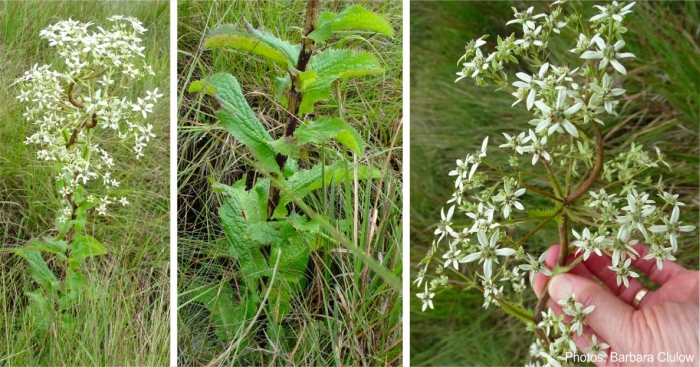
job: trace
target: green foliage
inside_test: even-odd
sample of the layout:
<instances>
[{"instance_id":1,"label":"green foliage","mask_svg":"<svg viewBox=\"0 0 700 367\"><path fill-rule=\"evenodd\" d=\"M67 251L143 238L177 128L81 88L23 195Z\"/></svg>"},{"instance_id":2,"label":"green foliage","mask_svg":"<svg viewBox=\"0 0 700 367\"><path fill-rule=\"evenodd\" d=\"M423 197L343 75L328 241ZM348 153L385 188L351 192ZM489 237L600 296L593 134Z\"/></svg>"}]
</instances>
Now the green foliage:
<instances>
[{"instance_id":1,"label":"green foliage","mask_svg":"<svg viewBox=\"0 0 700 367\"><path fill-rule=\"evenodd\" d=\"M247 146L262 168L279 173L279 167L275 160L275 152L270 143L273 139L258 119L246 101L236 78L229 74L216 74L203 81L193 82L189 89L191 93L202 92L214 96L219 103L221 108L217 115L224 127L237 139Z\"/></svg>"},{"instance_id":2,"label":"green foliage","mask_svg":"<svg viewBox=\"0 0 700 367\"><path fill-rule=\"evenodd\" d=\"M284 335L284 329L281 324L293 309L293 300L306 286L305 274L311 253L320 246L319 238L328 236L315 218L328 219L289 212L294 202L300 205L316 190L381 176L380 171L374 167L350 163L341 152L307 169L298 169L297 159L307 161L307 147L312 144L325 146L336 143L355 155L363 155L365 144L359 133L340 117L304 120L290 112L289 121L301 121L294 134L273 139L252 111L235 77L226 73L219 73L191 83L188 90L192 93L203 93L214 97L220 107L216 114L224 129L246 148L254 158L250 162L259 174L251 187L246 188L246 174L231 186L212 182L214 191L224 194L225 199L219 208L219 216L226 238L220 245L227 247L220 253L227 253L237 264L237 298L226 284L216 289L193 290L211 313L219 339L227 341L240 336L243 323L263 308L270 322L268 333ZM328 49L311 55L305 70L297 70L297 60L302 47L279 39L267 31L256 30L246 22L244 31L230 25L218 26L205 43L206 47L249 53L282 67L286 75L277 79L277 98L286 106L293 91L300 95L298 115L314 112L314 103L329 99L334 81L384 72L373 55L361 51ZM377 15L356 5L336 17L325 14L319 24L332 32L360 29L367 29L393 36L392 28Z\"/></svg>"},{"instance_id":3,"label":"green foliage","mask_svg":"<svg viewBox=\"0 0 700 367\"><path fill-rule=\"evenodd\" d=\"M325 43L330 37L332 33L337 32L355 30L363 30L372 31L383 34L390 37L394 36L393 30L388 22L378 15L365 9L360 6L351 6L346 9L337 15L331 12L324 12L320 14L318 25L315 30L307 36L320 43Z\"/></svg>"}]
</instances>

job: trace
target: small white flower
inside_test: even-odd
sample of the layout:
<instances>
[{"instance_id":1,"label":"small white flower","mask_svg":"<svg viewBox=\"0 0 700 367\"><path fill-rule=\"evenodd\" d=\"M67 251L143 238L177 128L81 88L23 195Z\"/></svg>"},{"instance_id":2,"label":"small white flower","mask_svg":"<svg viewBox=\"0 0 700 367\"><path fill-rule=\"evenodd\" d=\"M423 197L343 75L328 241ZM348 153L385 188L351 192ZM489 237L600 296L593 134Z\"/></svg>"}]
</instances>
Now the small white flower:
<instances>
[{"instance_id":1,"label":"small white flower","mask_svg":"<svg viewBox=\"0 0 700 367\"><path fill-rule=\"evenodd\" d=\"M594 5L601 13L590 18L590 22L603 21L608 21L612 19L618 22L622 22L624 15L633 12L630 10L637 2L633 2L623 7L620 7L616 0L612 2L613 3L604 6Z\"/></svg>"},{"instance_id":2,"label":"small white flower","mask_svg":"<svg viewBox=\"0 0 700 367\"><path fill-rule=\"evenodd\" d=\"M545 147L547 143L547 136L543 136L539 141L532 128L529 131L529 138L528 138L532 145L520 147L519 152L522 153L533 153L532 164L534 165L538 161L540 157L548 161L551 161L551 156L547 151Z\"/></svg>"},{"instance_id":3,"label":"small white flower","mask_svg":"<svg viewBox=\"0 0 700 367\"><path fill-rule=\"evenodd\" d=\"M543 117L536 127L536 132L540 132L546 128L549 136L555 131L559 131L561 125L570 134L575 137L579 137L577 129L568 119L569 116L575 113L583 107L584 103L580 101L571 106L566 104L567 92L565 88L560 88L557 97L556 105L550 108L548 105L541 101L536 101L535 104L540 110L543 116Z\"/></svg>"},{"instance_id":4,"label":"small white flower","mask_svg":"<svg viewBox=\"0 0 700 367\"><path fill-rule=\"evenodd\" d=\"M599 69L605 69L609 62L613 67L613 68L622 74L626 74L626 70L622 64L616 59L635 57L635 55L631 53L620 53L618 52L625 44L624 40L619 40L613 45L606 45L604 40L600 37L595 39L595 43L598 47L598 51L586 51L581 56L582 59L601 59L599 65Z\"/></svg>"},{"instance_id":5,"label":"small white flower","mask_svg":"<svg viewBox=\"0 0 700 367\"><path fill-rule=\"evenodd\" d=\"M600 189L599 193L594 191L589 191L589 194L596 199L590 202L589 206L594 208L605 207L610 207L612 203L614 203L617 199L615 198L616 194L608 194L604 189Z\"/></svg>"},{"instance_id":6,"label":"small white flower","mask_svg":"<svg viewBox=\"0 0 700 367\"><path fill-rule=\"evenodd\" d=\"M424 293L418 293L417 296L422 302L422 309L423 313L429 306L430 309L434 309L433 303L432 300L435 294L431 292L430 293L428 289L428 285L426 282L425 286L425 290Z\"/></svg>"},{"instance_id":7,"label":"small white flower","mask_svg":"<svg viewBox=\"0 0 700 367\"><path fill-rule=\"evenodd\" d=\"M544 63L540 68L537 74L531 75L521 72L516 73L516 76L521 80L513 82L513 86L517 87L520 89L530 91L527 95L526 105L528 110L529 110L533 107L537 94L539 88L539 84L537 82L545 78L547 71L549 67L549 63ZM517 104L520 100L520 99L513 104L513 105Z\"/></svg>"},{"instance_id":8,"label":"small white flower","mask_svg":"<svg viewBox=\"0 0 700 367\"><path fill-rule=\"evenodd\" d=\"M647 255L642 258L648 260L655 259L657 264L657 268L662 271L663 265L663 260L675 261L676 259L672 254L673 248L664 248L655 244L654 244Z\"/></svg>"},{"instance_id":9,"label":"small white flower","mask_svg":"<svg viewBox=\"0 0 700 367\"><path fill-rule=\"evenodd\" d=\"M497 256L509 256L514 254L516 250L509 248L498 248L498 239L501 231L498 228L491 236L489 240L484 232L478 232L477 236L480 243L479 249L480 251L467 255L460 260L461 263L468 263L478 259L481 264L483 261L484 273L484 277L487 279L491 279L492 273L492 262L498 263Z\"/></svg>"},{"instance_id":10,"label":"small white flower","mask_svg":"<svg viewBox=\"0 0 700 367\"><path fill-rule=\"evenodd\" d=\"M525 32L528 29L534 30L536 26L535 20L546 16L545 14L531 15L534 9L533 5L524 11L518 12L516 8L512 7L514 14L515 19L508 21L505 25L516 24L521 24Z\"/></svg>"},{"instance_id":11,"label":"small white flower","mask_svg":"<svg viewBox=\"0 0 700 367\"><path fill-rule=\"evenodd\" d=\"M454 213L455 206L451 206L448 210L447 215L445 213L443 207L441 210L441 221L438 225L438 227L433 234L440 236L438 242L442 240L446 234L456 237L457 235L451 227L452 223L451 221Z\"/></svg>"},{"instance_id":12,"label":"small white flower","mask_svg":"<svg viewBox=\"0 0 700 367\"><path fill-rule=\"evenodd\" d=\"M455 245L456 241L449 244L449 249L442 257L446 260L443 267L448 268L452 264L455 270L458 270L459 261L461 258L460 253L461 255L461 250L457 249Z\"/></svg>"},{"instance_id":13,"label":"small white flower","mask_svg":"<svg viewBox=\"0 0 700 367\"><path fill-rule=\"evenodd\" d=\"M671 245L674 252L677 251L678 245L677 238L681 232L690 232L694 230L696 226L689 225L681 226L678 221L680 213L679 207L674 205L670 219L666 217L662 218L664 225L658 225L652 226L648 229L654 233L664 233L666 238L670 239Z\"/></svg>"},{"instance_id":14,"label":"small white flower","mask_svg":"<svg viewBox=\"0 0 700 367\"><path fill-rule=\"evenodd\" d=\"M522 188L513 191L507 181L504 185L504 192L500 193L492 198L494 202L502 202L502 210L505 218L508 219L510 215L511 208L513 206L519 210L524 210L524 206L517 199L526 192L526 189Z\"/></svg>"},{"instance_id":15,"label":"small white flower","mask_svg":"<svg viewBox=\"0 0 700 367\"><path fill-rule=\"evenodd\" d=\"M531 254L527 254L528 260L528 264L519 265L519 269L530 272L534 274L541 273L547 276L551 276L552 274L550 270L545 267L545 260L549 251L544 251L537 260Z\"/></svg>"},{"instance_id":16,"label":"small white flower","mask_svg":"<svg viewBox=\"0 0 700 367\"><path fill-rule=\"evenodd\" d=\"M621 283L624 283L625 287L629 289L629 277L638 278L639 276L638 274L630 269L631 259L629 258L620 266L608 266L609 269L617 273L617 284L619 287Z\"/></svg>"},{"instance_id":17,"label":"small white flower","mask_svg":"<svg viewBox=\"0 0 700 367\"><path fill-rule=\"evenodd\" d=\"M603 75L601 86L599 86L595 83L590 83L589 86L594 93L591 99L590 103L597 106L603 105L609 114L617 115L613 108L620 102L615 98L625 93L625 90L620 88L612 88L612 80L607 73Z\"/></svg>"},{"instance_id":18,"label":"small white flower","mask_svg":"<svg viewBox=\"0 0 700 367\"><path fill-rule=\"evenodd\" d=\"M591 253L594 252L599 256L603 256L600 250L600 246L604 241L606 237L599 236L594 239L591 238L591 234L588 228L584 228L581 235L573 229L572 230L573 234L577 240L572 243L575 246L579 248L576 253L577 254L584 250L583 260L587 260Z\"/></svg>"},{"instance_id":19,"label":"small white flower","mask_svg":"<svg viewBox=\"0 0 700 367\"><path fill-rule=\"evenodd\" d=\"M589 354L594 356L598 356L605 359L609 356L607 354L604 349L608 349L611 347L606 343L599 343L597 339L596 335L592 335L589 347L586 348L585 352Z\"/></svg>"},{"instance_id":20,"label":"small white flower","mask_svg":"<svg viewBox=\"0 0 700 367\"><path fill-rule=\"evenodd\" d=\"M647 217L654 213L657 207L646 204L649 202L647 193L643 193L641 196L637 194L636 190L632 190L627 196L628 205L621 209L627 212L625 216L617 216L617 222L623 225L619 231L629 231L630 233L634 229L638 229L643 234L645 238L648 238L648 234L645 227Z\"/></svg>"}]
</instances>

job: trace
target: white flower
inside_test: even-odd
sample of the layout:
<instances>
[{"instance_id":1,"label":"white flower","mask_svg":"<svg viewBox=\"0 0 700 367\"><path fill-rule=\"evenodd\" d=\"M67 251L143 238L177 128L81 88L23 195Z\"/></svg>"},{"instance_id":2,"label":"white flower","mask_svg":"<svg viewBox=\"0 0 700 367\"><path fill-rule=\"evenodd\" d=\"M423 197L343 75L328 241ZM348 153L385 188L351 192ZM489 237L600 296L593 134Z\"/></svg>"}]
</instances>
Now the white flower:
<instances>
[{"instance_id":1,"label":"white flower","mask_svg":"<svg viewBox=\"0 0 700 367\"><path fill-rule=\"evenodd\" d=\"M641 196L637 194L636 190L632 190L627 196L628 205L621 209L627 212L625 216L617 216L617 222L624 225L620 229L621 233L623 231L630 232L634 229L638 229L643 234L645 238L648 238L648 234L645 227L645 223L648 217L656 210L655 206L646 204L653 201L648 200L648 194L644 192Z\"/></svg>"},{"instance_id":2,"label":"white flower","mask_svg":"<svg viewBox=\"0 0 700 367\"><path fill-rule=\"evenodd\" d=\"M521 45L522 49L527 49L534 45L534 46L543 47L544 43L540 39L539 37L542 30L542 26L537 26L537 28L533 30L528 28L524 30L523 38L519 39L514 42L515 45Z\"/></svg>"},{"instance_id":3,"label":"white flower","mask_svg":"<svg viewBox=\"0 0 700 367\"><path fill-rule=\"evenodd\" d=\"M609 349L611 347L606 343L599 343L597 339L596 335L592 335L589 347L586 348L585 352L591 355L598 356L605 359L609 356L606 354L605 349Z\"/></svg>"},{"instance_id":4,"label":"white flower","mask_svg":"<svg viewBox=\"0 0 700 367\"><path fill-rule=\"evenodd\" d=\"M603 21L608 21L612 19L618 22L623 22L623 16L633 11L629 10L637 3L633 2L621 8L617 2L618 1L614 1L606 6L594 5L601 13L590 18L590 22Z\"/></svg>"},{"instance_id":5,"label":"white flower","mask_svg":"<svg viewBox=\"0 0 700 367\"><path fill-rule=\"evenodd\" d=\"M491 279L492 273L492 262L498 263L497 256L509 256L514 254L516 250L509 248L498 248L498 239L501 231L498 228L491 236L490 241L484 232L477 232L477 236L480 243L479 249L480 251L467 255L460 260L461 263L468 263L479 259L479 263L483 262L484 272L485 279Z\"/></svg>"},{"instance_id":6,"label":"white flower","mask_svg":"<svg viewBox=\"0 0 700 367\"><path fill-rule=\"evenodd\" d=\"M508 21L505 25L516 24L521 24L523 28L524 32L528 29L534 30L536 25L533 20L547 16L544 14L532 15L532 12L534 9L533 5L527 9L519 13L516 8L512 7L514 14L515 19Z\"/></svg>"},{"instance_id":7,"label":"white flower","mask_svg":"<svg viewBox=\"0 0 700 367\"><path fill-rule=\"evenodd\" d=\"M574 318L571 322L570 330L575 331L580 337L583 332L583 327L585 323L585 317L589 314L594 310L595 306L591 305L584 309L581 303L575 302L573 307L566 307L563 309L566 314L571 316Z\"/></svg>"},{"instance_id":8,"label":"white flower","mask_svg":"<svg viewBox=\"0 0 700 367\"><path fill-rule=\"evenodd\" d=\"M456 241L449 244L449 249L442 257L446 260L443 267L448 268L452 264L456 271L458 268L458 262L460 259L461 250L457 249L455 245Z\"/></svg>"},{"instance_id":9,"label":"white flower","mask_svg":"<svg viewBox=\"0 0 700 367\"><path fill-rule=\"evenodd\" d=\"M451 206L448 210L447 215L445 215L444 208L441 209L441 221L438 226L434 233L436 235L440 235L438 242L442 240L446 233L454 237L457 235L451 227L452 223L451 220L454 213L455 206Z\"/></svg>"},{"instance_id":10,"label":"white flower","mask_svg":"<svg viewBox=\"0 0 700 367\"><path fill-rule=\"evenodd\" d=\"M675 250L671 248L664 248L655 244L654 244L647 255L642 258L648 260L655 259L657 264L657 268L662 271L663 265L663 260L675 261L677 259L670 253Z\"/></svg>"},{"instance_id":11,"label":"white flower","mask_svg":"<svg viewBox=\"0 0 700 367\"><path fill-rule=\"evenodd\" d=\"M547 136L543 136L542 138L538 140L537 137L532 129L530 129L528 139L532 142L530 146L526 146L520 147L519 152L522 153L533 153L532 164L534 165L539 159L541 157L548 161L551 161L551 157L545 148L547 141Z\"/></svg>"},{"instance_id":12,"label":"white flower","mask_svg":"<svg viewBox=\"0 0 700 367\"><path fill-rule=\"evenodd\" d=\"M615 106L620 102L615 98L625 93L625 90L620 88L611 88L612 84L612 80L607 72L602 79L602 86L599 86L595 83L590 83L589 87L594 93L590 101L590 103L596 106L603 105L609 114L617 114L614 110Z\"/></svg>"},{"instance_id":13,"label":"white flower","mask_svg":"<svg viewBox=\"0 0 700 367\"><path fill-rule=\"evenodd\" d=\"M599 69L605 69L609 62L613 67L616 70L622 74L626 74L626 70L622 64L617 59L633 57L634 59L635 55L631 53L617 53L625 44L624 40L619 40L613 45L606 45L604 40L601 38L596 38L595 42L598 47L598 51L586 51L581 56L582 59L601 59L599 65Z\"/></svg>"},{"instance_id":14,"label":"white flower","mask_svg":"<svg viewBox=\"0 0 700 367\"><path fill-rule=\"evenodd\" d=\"M627 289L629 286L629 277L638 278L639 276L638 274L630 269L631 259L629 258L620 266L608 266L609 269L617 273L617 284L619 287L621 283L625 283L624 284Z\"/></svg>"},{"instance_id":15,"label":"white flower","mask_svg":"<svg viewBox=\"0 0 700 367\"><path fill-rule=\"evenodd\" d=\"M512 136L506 133L502 133L505 138L507 139L507 143L503 144L500 145L499 148L505 148L509 147L514 150L518 152L518 149L526 140L525 134L526 133L522 132L518 135L512 135Z\"/></svg>"},{"instance_id":16,"label":"white flower","mask_svg":"<svg viewBox=\"0 0 700 367\"><path fill-rule=\"evenodd\" d=\"M654 233L664 233L666 238L670 239L671 245L674 252L677 251L678 245L677 238L680 234L680 232L690 232L694 230L696 226L688 225L684 226L680 226L680 223L678 222L680 211L678 206L674 206L670 219L666 217L662 218L664 225L656 225L649 228L650 231Z\"/></svg>"},{"instance_id":17,"label":"white flower","mask_svg":"<svg viewBox=\"0 0 700 367\"><path fill-rule=\"evenodd\" d=\"M663 192L659 197L663 200L669 205L674 206L685 206L685 203L681 202L677 200L679 196L678 194L673 195L667 192Z\"/></svg>"},{"instance_id":18,"label":"white flower","mask_svg":"<svg viewBox=\"0 0 700 367\"><path fill-rule=\"evenodd\" d=\"M605 190L601 188L599 192L589 191L589 194L595 199L588 205L591 207L598 208L602 206L605 207L609 207L615 202L616 198L615 199L616 194L607 194Z\"/></svg>"},{"instance_id":19,"label":"white flower","mask_svg":"<svg viewBox=\"0 0 700 367\"><path fill-rule=\"evenodd\" d=\"M571 106L566 105L566 101L567 93L565 88L560 88L557 97L556 105L550 108L549 106L542 101L536 101L535 104L540 110L544 118L537 124L536 131L538 133L546 128L549 136L555 131L559 131L561 125L570 134L575 137L579 137L577 129L568 119L569 116L577 112L584 105L582 101L580 101Z\"/></svg>"},{"instance_id":20,"label":"white flower","mask_svg":"<svg viewBox=\"0 0 700 367\"><path fill-rule=\"evenodd\" d=\"M127 201L126 197L122 197L119 199L119 203L123 206L124 206L131 204Z\"/></svg>"},{"instance_id":21,"label":"white flower","mask_svg":"<svg viewBox=\"0 0 700 367\"><path fill-rule=\"evenodd\" d=\"M530 254L527 254L529 263L525 264L519 265L519 268L525 271L531 272L534 274L541 273L547 276L551 276L552 274L550 270L545 267L545 260L549 251L544 251L537 260Z\"/></svg>"},{"instance_id":22,"label":"white flower","mask_svg":"<svg viewBox=\"0 0 700 367\"><path fill-rule=\"evenodd\" d=\"M423 313L429 306L431 308L429 309L434 309L432 298L433 298L435 294L431 292L430 293L428 289L428 285L426 282L425 286L425 290L424 293L418 293L417 296L422 302L422 309Z\"/></svg>"},{"instance_id":23,"label":"white flower","mask_svg":"<svg viewBox=\"0 0 700 367\"><path fill-rule=\"evenodd\" d=\"M616 236L611 239L605 238L604 240L600 241L601 245L608 247L608 249L613 251L611 259L613 266L617 266L620 261L624 261L624 259L628 257L634 259L640 254L632 247L639 242L636 240L629 240L630 231L623 231L621 227L618 231Z\"/></svg>"},{"instance_id":24,"label":"white flower","mask_svg":"<svg viewBox=\"0 0 700 367\"><path fill-rule=\"evenodd\" d=\"M521 188L514 191L513 192L510 186L507 182L504 185L504 192L500 193L492 198L494 202L502 202L502 209L505 219L509 218L512 205L519 210L524 210L523 205L518 201L518 197L522 196L526 192L526 188Z\"/></svg>"},{"instance_id":25,"label":"white flower","mask_svg":"<svg viewBox=\"0 0 700 367\"><path fill-rule=\"evenodd\" d=\"M456 82L468 76L474 79L482 70L487 69L489 65L486 61L481 50L477 48L476 50L476 54L472 60L468 62L463 63L463 71L456 73L459 77L454 81Z\"/></svg>"},{"instance_id":26,"label":"white flower","mask_svg":"<svg viewBox=\"0 0 700 367\"><path fill-rule=\"evenodd\" d=\"M573 229L572 230L573 234L577 240L572 243L575 246L579 248L576 253L577 254L584 250L583 260L587 260L591 253L594 252L599 256L603 256L600 250L601 243L603 243L606 237L599 236L594 239L591 238L590 232L588 228L584 228L581 235Z\"/></svg>"},{"instance_id":27,"label":"white flower","mask_svg":"<svg viewBox=\"0 0 700 367\"><path fill-rule=\"evenodd\" d=\"M517 87L523 90L530 90L527 96L526 105L528 110L530 110L534 104L539 86L538 81L544 79L546 75L549 65L549 63L544 63L540 68L537 74L531 75L521 72L516 73L516 76L521 80L513 82L513 86ZM513 105L517 104L521 99L520 99L513 104Z\"/></svg>"},{"instance_id":28,"label":"white flower","mask_svg":"<svg viewBox=\"0 0 700 367\"><path fill-rule=\"evenodd\" d=\"M469 233L486 232L494 228L498 227L498 223L493 223L494 209L492 208L485 209L484 203L480 203L477 207L477 211L475 213L467 212L466 215L474 220L473 226L469 229Z\"/></svg>"}]
</instances>

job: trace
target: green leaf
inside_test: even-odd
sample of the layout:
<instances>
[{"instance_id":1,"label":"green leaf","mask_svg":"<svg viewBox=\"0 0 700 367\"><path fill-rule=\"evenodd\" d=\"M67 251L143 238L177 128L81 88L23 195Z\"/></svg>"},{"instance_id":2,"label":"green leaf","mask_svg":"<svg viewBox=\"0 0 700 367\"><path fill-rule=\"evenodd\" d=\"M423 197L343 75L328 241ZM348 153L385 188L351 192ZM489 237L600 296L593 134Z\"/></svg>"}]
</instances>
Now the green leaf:
<instances>
[{"instance_id":1,"label":"green leaf","mask_svg":"<svg viewBox=\"0 0 700 367\"><path fill-rule=\"evenodd\" d=\"M70 263L78 267L80 262L86 258L102 255L106 253L105 247L98 241L94 238L88 235L76 234L72 242L67 246L70 250L69 263Z\"/></svg>"},{"instance_id":2,"label":"green leaf","mask_svg":"<svg viewBox=\"0 0 700 367\"><path fill-rule=\"evenodd\" d=\"M329 186L352 181L354 173L352 164L343 162L337 162L333 164L323 167L319 164L307 170L300 171L296 173L284 182L291 195L283 190L280 195L280 202L273 216L275 218L279 218L283 217L283 208L292 201L292 196L300 200L314 190L322 188L324 185ZM362 165L357 166L358 174L358 180L364 180L370 178L381 178L381 171Z\"/></svg>"},{"instance_id":3,"label":"green leaf","mask_svg":"<svg viewBox=\"0 0 700 367\"><path fill-rule=\"evenodd\" d=\"M367 10L360 6L356 5L347 8L342 12L336 16L332 13L325 12L320 15L317 28L308 36L317 42L324 43L330 36L332 32L358 30L365 30L372 31L386 35L393 38L394 34L392 27L387 21L377 14Z\"/></svg>"},{"instance_id":4,"label":"green leaf","mask_svg":"<svg viewBox=\"0 0 700 367\"><path fill-rule=\"evenodd\" d=\"M330 139L334 139L347 148L359 155L363 153L363 147L364 143L359 134L354 128L340 118L323 118L316 121L308 121L300 125L294 134L297 138L297 143L301 145L311 142L320 144Z\"/></svg>"},{"instance_id":5,"label":"green leaf","mask_svg":"<svg viewBox=\"0 0 700 367\"><path fill-rule=\"evenodd\" d=\"M84 293L86 281L85 275L77 272L69 271L66 277L64 284L62 296L58 303L60 310L67 310L73 307L80 302L81 297Z\"/></svg>"},{"instance_id":6,"label":"green leaf","mask_svg":"<svg viewBox=\"0 0 700 367\"><path fill-rule=\"evenodd\" d=\"M56 282L57 279L53 272L49 269L45 261L41 255L40 251L23 248L15 249L15 254L27 260L30 266L30 274L34 280L45 288L49 288L52 282Z\"/></svg>"},{"instance_id":7,"label":"green leaf","mask_svg":"<svg viewBox=\"0 0 700 367\"><path fill-rule=\"evenodd\" d=\"M270 270L264 257L260 251L260 246L275 239L274 224L266 223L267 213L267 200L269 189L269 180L265 179L259 180L252 190L246 191L244 185L246 180L239 180L232 186L223 186L230 198L219 209L219 214L229 245L229 253L238 260L241 272L245 275L247 283L252 285L259 276L270 275Z\"/></svg>"},{"instance_id":8,"label":"green leaf","mask_svg":"<svg viewBox=\"0 0 700 367\"><path fill-rule=\"evenodd\" d=\"M290 137L281 137L278 139L270 142L271 146L277 151L281 154L293 158L298 159L307 156L306 152L302 150L301 146L293 141Z\"/></svg>"},{"instance_id":9,"label":"green leaf","mask_svg":"<svg viewBox=\"0 0 700 367\"><path fill-rule=\"evenodd\" d=\"M338 50L328 49L312 56L309 62L307 70L312 70L316 72L317 78L306 86L302 91L302 99L299 110L300 114L313 112L314 103L318 101L325 100L330 97L330 89L333 82L337 79L362 76L383 73L385 69L382 69L374 56L366 52L351 50Z\"/></svg>"},{"instance_id":10,"label":"green leaf","mask_svg":"<svg viewBox=\"0 0 700 367\"><path fill-rule=\"evenodd\" d=\"M204 286L205 290L192 298L203 303L211 313L211 316L215 326L215 331L218 338L223 341L230 341L246 326L246 322L253 318L257 310L258 304L251 298L245 297L240 304L234 301L234 291L228 283L222 283L215 287Z\"/></svg>"},{"instance_id":11,"label":"green leaf","mask_svg":"<svg viewBox=\"0 0 700 367\"><path fill-rule=\"evenodd\" d=\"M27 309L27 313L32 319L33 324L32 327L38 337L43 337L48 331L51 322L52 306L52 302L47 298L42 289L38 289L32 292L25 292L29 300Z\"/></svg>"},{"instance_id":12,"label":"green leaf","mask_svg":"<svg viewBox=\"0 0 700 367\"><path fill-rule=\"evenodd\" d=\"M34 250L44 252L55 254L65 259L65 254L67 247L67 242L62 240L55 240L49 237L45 237L42 239L34 239L30 240L25 248L30 250Z\"/></svg>"},{"instance_id":13,"label":"green leaf","mask_svg":"<svg viewBox=\"0 0 700 367\"><path fill-rule=\"evenodd\" d=\"M276 153L269 143L273 139L262 124L257 118L245 99L239 83L232 75L225 73L220 73L203 80L197 81L191 84L189 90L191 92L202 92L214 96L220 104L222 109L216 113L225 129L239 141L247 146L262 168L267 169L277 174L281 173L276 160Z\"/></svg>"},{"instance_id":14,"label":"green leaf","mask_svg":"<svg viewBox=\"0 0 700 367\"><path fill-rule=\"evenodd\" d=\"M213 49L219 48L245 52L264 57L268 60L281 65L286 68L292 66L296 63L300 50L300 45L291 45L288 41L283 41L273 35L269 32L255 29L249 24L246 23L246 31L239 30L237 26L232 24L227 24L220 26L212 31L208 39L204 42L204 46Z\"/></svg>"},{"instance_id":15,"label":"green leaf","mask_svg":"<svg viewBox=\"0 0 700 367\"><path fill-rule=\"evenodd\" d=\"M314 70L319 77L335 75L339 78L370 75L383 73L385 69L382 69L374 56L367 52L351 50L342 50L328 49L312 56L309 62L308 70Z\"/></svg>"}]
</instances>

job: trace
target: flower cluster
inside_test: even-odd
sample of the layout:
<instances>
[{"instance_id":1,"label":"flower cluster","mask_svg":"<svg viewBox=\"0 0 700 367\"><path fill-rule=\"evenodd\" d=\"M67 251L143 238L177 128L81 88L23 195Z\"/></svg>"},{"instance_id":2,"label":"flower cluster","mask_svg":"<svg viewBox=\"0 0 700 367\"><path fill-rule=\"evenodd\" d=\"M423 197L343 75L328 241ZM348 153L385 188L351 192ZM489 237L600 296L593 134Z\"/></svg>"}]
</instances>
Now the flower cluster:
<instances>
[{"instance_id":1,"label":"flower cluster","mask_svg":"<svg viewBox=\"0 0 700 367\"><path fill-rule=\"evenodd\" d=\"M510 91L516 101L511 105L528 115L528 127L503 134L505 141L498 146L510 153L510 170L504 169L487 156L489 137L485 138L479 150L456 161L456 168L448 173L455 180L454 193L440 213L442 218L435 231L435 238L427 255L419 264L419 272L415 282L419 287L425 282L423 293L417 294L425 310L434 307L434 299L443 290L453 285L483 291L486 307L493 304L504 306L511 311L524 308L520 294L524 288L523 271L532 279L538 273L548 277L566 270L563 263L554 269L545 265L546 253L529 253L524 247L532 236L551 222L558 221L561 240L568 244L569 235L574 236L570 252L579 256L578 262L594 257L610 257L609 270L616 275L618 286L627 286L638 276L631 264L640 258L637 244L642 242L651 249L641 260L654 261L660 270L665 261L672 261L679 245L678 237L696 228L679 221L681 202L660 180L655 184L641 176L650 168L663 164L670 168L657 146L655 158L635 143L612 159L604 159L601 127L606 119L615 117L625 90L616 85L628 73L623 63L636 56L624 51L623 22L635 3L619 4L615 1L605 6L595 6L601 13L589 19L587 28L577 14L564 18L562 5L566 1L557 1L551 14L534 14L534 7L514 11L516 18L506 23L520 26L518 31L507 38L498 37L493 52L487 52L486 35L467 44L457 81L471 77L479 87L491 83ZM576 352L574 339L582 336L585 316L593 311L572 300L563 305L565 316L542 310L540 321L533 328L549 335L533 344L532 355L548 365L559 366L566 352ZM570 49L571 63L558 65L541 59L551 37L561 37L565 28L574 32L574 48ZM534 72L520 71L511 79L503 67L519 59L533 65ZM594 336L586 336L590 342L590 354L604 354L608 346L597 342ZM538 196L551 204L535 207L531 196ZM436 276L430 280L431 267Z\"/></svg>"},{"instance_id":2,"label":"flower cluster","mask_svg":"<svg viewBox=\"0 0 700 367\"><path fill-rule=\"evenodd\" d=\"M147 117L151 114L156 103L162 96L156 88L134 102L126 97L131 86L148 75L154 75L152 68L145 63L141 36L147 31L137 19L120 16L108 17L111 28L94 27L92 23L83 23L69 19L52 25L41 31L40 35L59 55L61 62L53 65L35 65L13 83L19 87L18 100L26 104L23 116L36 127L35 132L26 138L25 144L38 145L37 159L61 166L56 178L60 194L70 202L72 193L77 189L99 179L106 188L118 187L120 183L112 174L115 164L114 159L107 149L107 144L100 144L98 131L110 130L115 132L120 140L132 140L133 151L137 159L144 155L144 149L154 136L152 124L147 123ZM100 199L89 197L96 206L98 213L105 214L107 205L116 202L127 205L127 199L106 196ZM74 208L74 203L67 203L58 221L64 222L70 218Z\"/></svg>"}]
</instances>

